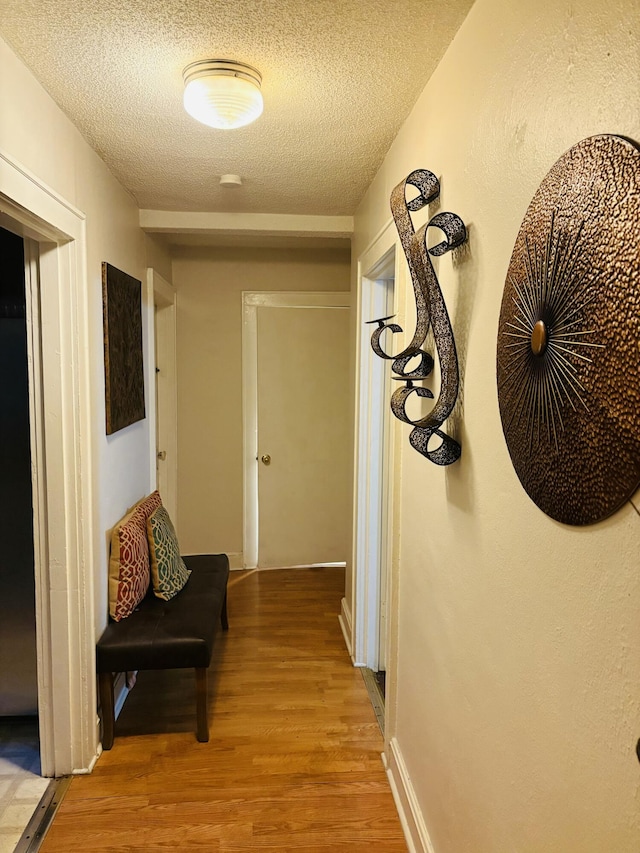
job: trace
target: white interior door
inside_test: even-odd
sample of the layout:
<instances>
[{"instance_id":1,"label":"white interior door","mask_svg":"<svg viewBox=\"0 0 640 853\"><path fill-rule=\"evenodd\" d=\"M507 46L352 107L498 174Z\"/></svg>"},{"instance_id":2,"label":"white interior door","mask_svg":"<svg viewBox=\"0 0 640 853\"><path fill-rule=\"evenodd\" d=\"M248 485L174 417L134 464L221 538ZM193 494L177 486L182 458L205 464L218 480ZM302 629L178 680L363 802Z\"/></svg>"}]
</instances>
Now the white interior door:
<instances>
[{"instance_id":1,"label":"white interior door","mask_svg":"<svg viewBox=\"0 0 640 853\"><path fill-rule=\"evenodd\" d=\"M258 566L263 567L281 567L346 562L351 520L350 475L349 374L349 309L342 307L258 307L257 315Z\"/></svg>"}]
</instances>

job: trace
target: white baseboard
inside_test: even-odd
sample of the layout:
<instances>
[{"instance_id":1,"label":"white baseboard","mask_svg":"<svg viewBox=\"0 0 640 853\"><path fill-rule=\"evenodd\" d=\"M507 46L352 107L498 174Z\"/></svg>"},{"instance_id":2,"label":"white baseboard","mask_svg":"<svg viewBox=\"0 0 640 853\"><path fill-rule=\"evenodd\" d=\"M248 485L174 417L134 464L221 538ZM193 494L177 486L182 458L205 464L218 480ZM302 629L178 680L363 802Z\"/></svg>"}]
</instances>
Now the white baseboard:
<instances>
[{"instance_id":1,"label":"white baseboard","mask_svg":"<svg viewBox=\"0 0 640 853\"><path fill-rule=\"evenodd\" d=\"M99 758L102 753L102 745L98 741L96 753L91 760L88 767L79 770L75 769L74 770L72 775L88 775L92 773Z\"/></svg>"},{"instance_id":2,"label":"white baseboard","mask_svg":"<svg viewBox=\"0 0 640 853\"><path fill-rule=\"evenodd\" d=\"M389 754L382 754L383 761L410 853L436 853L430 837L421 810L396 738L392 738L389 743Z\"/></svg>"},{"instance_id":3,"label":"white baseboard","mask_svg":"<svg viewBox=\"0 0 640 853\"><path fill-rule=\"evenodd\" d=\"M352 620L351 613L346 598L343 597L341 601L341 612L338 618L348 652L353 661L352 638Z\"/></svg>"},{"instance_id":4,"label":"white baseboard","mask_svg":"<svg viewBox=\"0 0 640 853\"><path fill-rule=\"evenodd\" d=\"M226 552L229 559L230 570L236 570L245 568L243 564L243 552ZM186 552L182 551L182 556L191 556L198 555L204 552Z\"/></svg>"},{"instance_id":5,"label":"white baseboard","mask_svg":"<svg viewBox=\"0 0 640 853\"><path fill-rule=\"evenodd\" d=\"M100 741L100 716L96 713L95 722L96 744L96 751L92 758L90 759L87 767L79 768L74 768L71 773L72 776L79 775L86 775L91 774L99 757L102 753L102 745Z\"/></svg>"},{"instance_id":6,"label":"white baseboard","mask_svg":"<svg viewBox=\"0 0 640 853\"><path fill-rule=\"evenodd\" d=\"M302 569L320 569L345 568L346 564L345 562L328 562L324 563L304 564L288 565L266 566L244 566L245 569L250 570L258 570L262 572L271 571L293 570Z\"/></svg>"}]
</instances>

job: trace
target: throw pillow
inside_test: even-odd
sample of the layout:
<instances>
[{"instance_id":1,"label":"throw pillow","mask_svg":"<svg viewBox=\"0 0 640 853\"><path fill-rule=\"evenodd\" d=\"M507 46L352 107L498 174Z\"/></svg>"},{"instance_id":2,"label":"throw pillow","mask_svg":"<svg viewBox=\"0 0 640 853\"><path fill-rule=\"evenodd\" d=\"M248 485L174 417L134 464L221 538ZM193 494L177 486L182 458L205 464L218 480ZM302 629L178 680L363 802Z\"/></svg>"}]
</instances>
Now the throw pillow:
<instances>
[{"instance_id":1,"label":"throw pillow","mask_svg":"<svg viewBox=\"0 0 640 853\"><path fill-rule=\"evenodd\" d=\"M174 527L166 510L163 506L159 506L149 517L147 521L147 528L151 567L151 575L154 593L158 598L169 600L181 590L188 580L190 573L180 555L179 545Z\"/></svg>"},{"instance_id":2,"label":"throw pillow","mask_svg":"<svg viewBox=\"0 0 640 853\"><path fill-rule=\"evenodd\" d=\"M138 509L144 514L145 520L145 530L146 528L146 521L155 510L162 504L161 497L157 490L139 501L135 506L134 509Z\"/></svg>"},{"instance_id":3,"label":"throw pillow","mask_svg":"<svg viewBox=\"0 0 640 853\"><path fill-rule=\"evenodd\" d=\"M146 595L150 581L150 570L145 513L137 506L115 526L112 535L109 568L109 613L116 622L130 615Z\"/></svg>"}]
</instances>

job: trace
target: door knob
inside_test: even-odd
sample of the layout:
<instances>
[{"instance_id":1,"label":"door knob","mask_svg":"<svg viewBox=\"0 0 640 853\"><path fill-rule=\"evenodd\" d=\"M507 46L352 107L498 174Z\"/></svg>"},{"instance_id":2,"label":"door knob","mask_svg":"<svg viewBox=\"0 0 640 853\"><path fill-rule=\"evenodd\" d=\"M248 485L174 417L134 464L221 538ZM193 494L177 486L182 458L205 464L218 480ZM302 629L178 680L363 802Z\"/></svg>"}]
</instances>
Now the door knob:
<instances>
[{"instance_id":1,"label":"door knob","mask_svg":"<svg viewBox=\"0 0 640 853\"><path fill-rule=\"evenodd\" d=\"M271 459L270 455L266 454L262 455L261 460L262 461L264 465L270 465L271 461Z\"/></svg>"},{"instance_id":2,"label":"door knob","mask_svg":"<svg viewBox=\"0 0 640 853\"><path fill-rule=\"evenodd\" d=\"M166 458L166 451L162 450L164 451L158 451L157 456L158 459L164 461Z\"/></svg>"}]
</instances>

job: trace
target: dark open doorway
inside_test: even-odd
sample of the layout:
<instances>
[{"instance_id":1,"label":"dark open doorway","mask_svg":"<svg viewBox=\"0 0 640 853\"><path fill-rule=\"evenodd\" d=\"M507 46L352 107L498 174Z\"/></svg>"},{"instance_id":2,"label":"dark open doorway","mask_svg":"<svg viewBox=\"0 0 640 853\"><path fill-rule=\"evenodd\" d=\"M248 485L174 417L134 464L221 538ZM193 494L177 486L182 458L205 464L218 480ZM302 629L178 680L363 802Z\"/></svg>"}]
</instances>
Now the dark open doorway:
<instances>
[{"instance_id":1,"label":"dark open doorway","mask_svg":"<svg viewBox=\"0 0 640 853\"><path fill-rule=\"evenodd\" d=\"M3 591L0 601L0 716L37 716L36 630L31 453L29 413L29 392L24 261L24 247L22 238L4 229L0 229L0 469L0 541L4 542L0 559L0 581Z\"/></svg>"}]
</instances>

